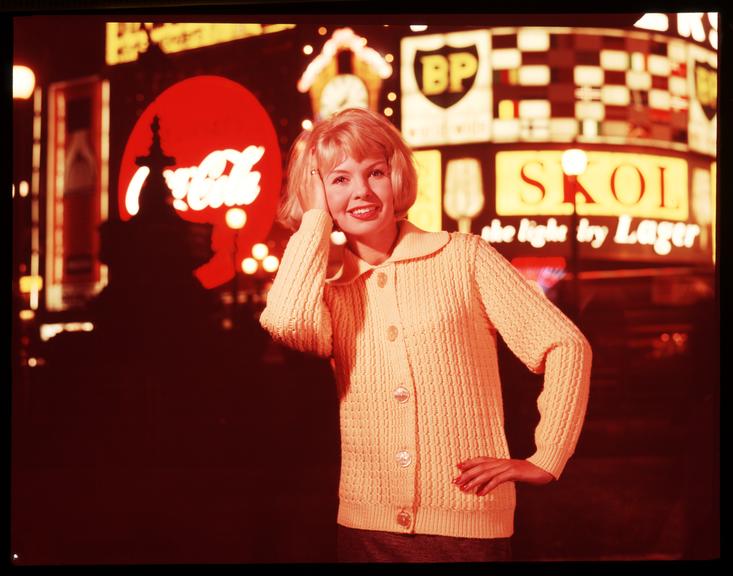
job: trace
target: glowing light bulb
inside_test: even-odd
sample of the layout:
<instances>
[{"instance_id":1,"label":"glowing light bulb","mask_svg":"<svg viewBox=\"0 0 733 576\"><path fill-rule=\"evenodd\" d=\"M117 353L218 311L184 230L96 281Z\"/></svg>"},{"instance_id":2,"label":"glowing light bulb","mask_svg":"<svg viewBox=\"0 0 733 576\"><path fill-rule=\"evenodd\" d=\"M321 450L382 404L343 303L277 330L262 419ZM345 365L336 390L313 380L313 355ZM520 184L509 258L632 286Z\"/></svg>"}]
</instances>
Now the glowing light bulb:
<instances>
[{"instance_id":1,"label":"glowing light bulb","mask_svg":"<svg viewBox=\"0 0 733 576\"><path fill-rule=\"evenodd\" d=\"M303 48L303 53L307 55L308 55L312 54L314 50L312 45L305 45Z\"/></svg>"},{"instance_id":2,"label":"glowing light bulb","mask_svg":"<svg viewBox=\"0 0 733 576\"><path fill-rule=\"evenodd\" d=\"M393 114L393 109L390 107L386 107L384 110L384 115L388 117L391 117Z\"/></svg>"},{"instance_id":3,"label":"glowing light bulb","mask_svg":"<svg viewBox=\"0 0 733 576\"><path fill-rule=\"evenodd\" d=\"M276 271L279 266L279 261L277 257L273 255L268 255L263 261L263 266L264 270L271 273Z\"/></svg>"},{"instance_id":4,"label":"glowing light bulb","mask_svg":"<svg viewBox=\"0 0 733 576\"><path fill-rule=\"evenodd\" d=\"M244 273L250 275L254 274L258 268L258 262L254 258L248 257L242 261L241 267Z\"/></svg>"},{"instance_id":5,"label":"glowing light bulb","mask_svg":"<svg viewBox=\"0 0 733 576\"><path fill-rule=\"evenodd\" d=\"M304 130L310 130L313 128L313 124L311 120L307 119L306 119L302 121L301 125Z\"/></svg>"},{"instance_id":6,"label":"glowing light bulb","mask_svg":"<svg viewBox=\"0 0 733 576\"><path fill-rule=\"evenodd\" d=\"M414 32L421 32L425 31L428 27L427 25L410 25L410 30Z\"/></svg>"},{"instance_id":7,"label":"glowing light bulb","mask_svg":"<svg viewBox=\"0 0 733 576\"><path fill-rule=\"evenodd\" d=\"M563 172L568 175L574 175L576 176L584 173L587 167L587 157L586 152L580 149L570 149L563 152L562 159L561 161Z\"/></svg>"},{"instance_id":8,"label":"glowing light bulb","mask_svg":"<svg viewBox=\"0 0 733 576\"><path fill-rule=\"evenodd\" d=\"M247 218L244 210L240 208L234 207L229 209L226 213L225 218L227 226L234 230L238 230L244 227Z\"/></svg>"},{"instance_id":9,"label":"glowing light bulb","mask_svg":"<svg viewBox=\"0 0 733 576\"><path fill-rule=\"evenodd\" d=\"M13 99L27 99L31 97L35 88L35 75L31 69L26 66L19 66L13 65Z\"/></svg>"},{"instance_id":10,"label":"glowing light bulb","mask_svg":"<svg viewBox=\"0 0 733 576\"><path fill-rule=\"evenodd\" d=\"M252 246L252 254L254 258L261 261L267 257L269 253L269 250L266 244L262 243L258 243Z\"/></svg>"}]
</instances>

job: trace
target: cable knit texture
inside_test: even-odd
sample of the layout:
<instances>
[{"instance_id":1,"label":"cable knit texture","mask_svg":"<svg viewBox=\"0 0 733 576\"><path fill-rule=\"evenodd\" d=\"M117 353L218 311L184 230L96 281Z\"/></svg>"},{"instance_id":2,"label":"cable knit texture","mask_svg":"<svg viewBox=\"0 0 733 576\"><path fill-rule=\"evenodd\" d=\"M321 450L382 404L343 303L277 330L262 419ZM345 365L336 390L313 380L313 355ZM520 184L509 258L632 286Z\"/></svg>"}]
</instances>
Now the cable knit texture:
<instances>
[{"instance_id":1,"label":"cable knit texture","mask_svg":"<svg viewBox=\"0 0 733 576\"><path fill-rule=\"evenodd\" d=\"M506 537L512 535L516 490L512 482L503 483L486 496L462 493L451 481L458 475L457 462L480 456L510 458L504 430L504 418L497 357L497 331L531 371L544 374L544 388L537 400L541 419L535 431L536 451L528 460L558 478L577 443L585 413L590 378L591 352L588 342L573 323L484 240L472 234L426 232L403 220L391 258L373 267L345 249L344 265L334 278L325 278L332 221L327 211L313 209L304 214L300 228L289 240L260 321L276 340L295 349L333 357L340 398L342 460L338 522L345 526L370 530L479 538Z\"/></svg>"}]
</instances>

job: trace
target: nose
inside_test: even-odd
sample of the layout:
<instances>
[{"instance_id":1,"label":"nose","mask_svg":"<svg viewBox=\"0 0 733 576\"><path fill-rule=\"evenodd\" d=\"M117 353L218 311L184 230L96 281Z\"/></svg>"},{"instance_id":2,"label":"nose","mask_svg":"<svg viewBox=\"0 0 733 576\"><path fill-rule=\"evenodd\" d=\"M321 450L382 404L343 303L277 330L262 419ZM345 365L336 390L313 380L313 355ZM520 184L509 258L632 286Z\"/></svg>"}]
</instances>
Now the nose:
<instances>
[{"instance_id":1,"label":"nose","mask_svg":"<svg viewBox=\"0 0 733 576\"><path fill-rule=\"evenodd\" d=\"M355 185L354 196L357 198L367 198L374 194L371 189L368 178L364 178L363 176L359 176L359 177L355 179Z\"/></svg>"}]
</instances>

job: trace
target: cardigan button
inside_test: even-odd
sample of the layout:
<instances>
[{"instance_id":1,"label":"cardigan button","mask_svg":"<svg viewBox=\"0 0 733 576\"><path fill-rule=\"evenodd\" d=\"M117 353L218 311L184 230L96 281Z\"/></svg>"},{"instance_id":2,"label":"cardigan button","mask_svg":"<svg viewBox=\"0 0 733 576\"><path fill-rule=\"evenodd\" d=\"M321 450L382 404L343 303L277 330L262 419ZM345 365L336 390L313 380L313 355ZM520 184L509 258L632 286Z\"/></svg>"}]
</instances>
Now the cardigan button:
<instances>
[{"instance_id":1,"label":"cardigan button","mask_svg":"<svg viewBox=\"0 0 733 576\"><path fill-rule=\"evenodd\" d=\"M406 527L406 528L410 526L411 522L411 515L407 512L403 510L399 512L396 518L397 522L400 526Z\"/></svg>"},{"instance_id":2,"label":"cardigan button","mask_svg":"<svg viewBox=\"0 0 733 576\"><path fill-rule=\"evenodd\" d=\"M400 386L393 391L393 396L399 403L403 404L409 401L410 394L409 390L404 387Z\"/></svg>"},{"instance_id":3,"label":"cardigan button","mask_svg":"<svg viewBox=\"0 0 733 576\"><path fill-rule=\"evenodd\" d=\"M410 453L406 450L398 451L395 456L396 460L400 467L408 467L412 462L412 457Z\"/></svg>"},{"instance_id":4,"label":"cardigan button","mask_svg":"<svg viewBox=\"0 0 733 576\"><path fill-rule=\"evenodd\" d=\"M379 272L377 276L377 283L380 288L382 288L386 285L387 281L387 275L383 272Z\"/></svg>"},{"instance_id":5,"label":"cardigan button","mask_svg":"<svg viewBox=\"0 0 733 576\"><path fill-rule=\"evenodd\" d=\"M392 342L396 340L398 332L398 330L396 326L392 325L390 325L387 330L387 336L388 340Z\"/></svg>"}]
</instances>

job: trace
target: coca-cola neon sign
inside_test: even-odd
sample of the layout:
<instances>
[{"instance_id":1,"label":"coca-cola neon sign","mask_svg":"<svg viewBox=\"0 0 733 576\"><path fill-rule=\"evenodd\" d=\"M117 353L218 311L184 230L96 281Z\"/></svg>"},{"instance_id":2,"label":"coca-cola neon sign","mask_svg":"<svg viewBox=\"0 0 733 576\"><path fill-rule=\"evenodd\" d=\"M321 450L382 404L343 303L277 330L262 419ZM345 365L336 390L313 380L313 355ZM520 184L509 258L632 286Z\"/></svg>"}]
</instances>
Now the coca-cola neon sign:
<instances>
[{"instance_id":1,"label":"coca-cola neon sign","mask_svg":"<svg viewBox=\"0 0 733 576\"><path fill-rule=\"evenodd\" d=\"M265 239L274 221L281 181L281 156L276 133L267 113L254 96L242 86L225 78L213 76L199 76L181 82L167 89L140 116L127 142L120 169L118 205L121 220L128 220L139 212L139 196L150 169L135 165L135 157L146 154L151 142L150 124L154 115L159 115L161 140L165 153L176 158L176 166L164 170L163 175L171 193L171 202L180 217L189 221L213 223L212 248L214 255L210 261L196 270L196 275L205 287L212 288L231 279L239 262L248 254L252 245ZM226 210L236 206L246 212L246 225L235 233L225 223Z\"/></svg>"}]
</instances>

